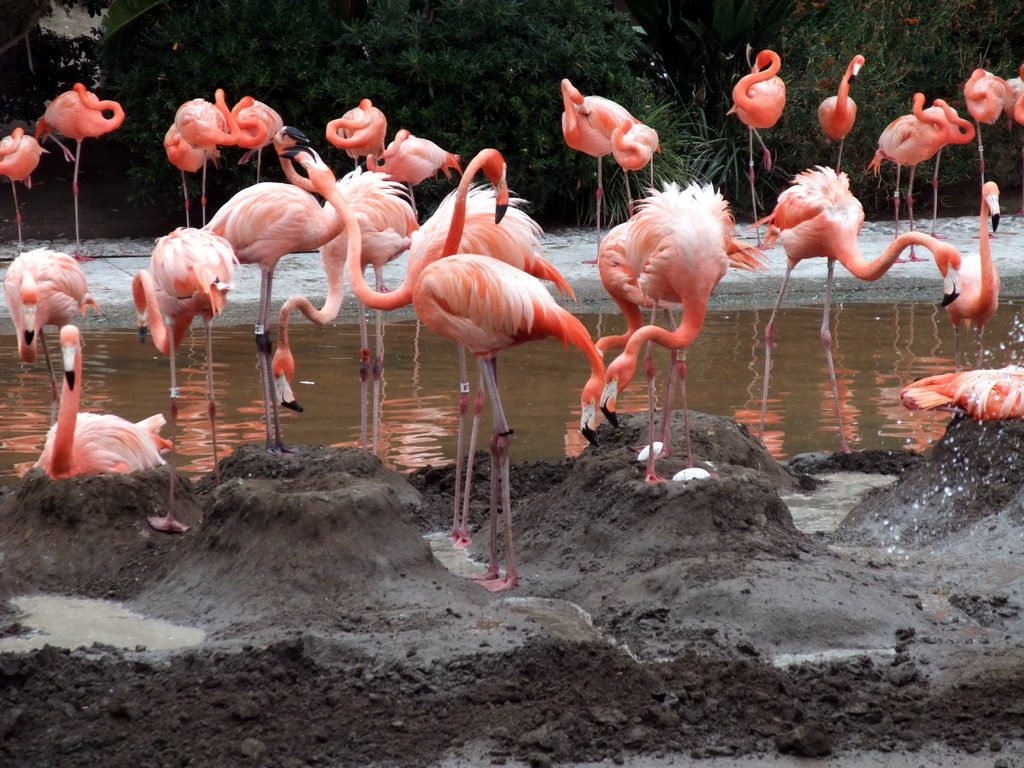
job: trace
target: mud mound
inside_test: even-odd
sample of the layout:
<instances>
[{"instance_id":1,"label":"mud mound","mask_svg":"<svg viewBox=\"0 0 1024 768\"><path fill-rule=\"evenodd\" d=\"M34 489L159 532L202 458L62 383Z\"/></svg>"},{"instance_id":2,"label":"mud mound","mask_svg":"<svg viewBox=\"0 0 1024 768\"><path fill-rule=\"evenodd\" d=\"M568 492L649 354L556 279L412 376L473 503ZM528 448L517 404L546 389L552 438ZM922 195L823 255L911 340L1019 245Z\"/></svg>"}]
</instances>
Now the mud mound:
<instances>
[{"instance_id":1,"label":"mud mound","mask_svg":"<svg viewBox=\"0 0 1024 768\"><path fill-rule=\"evenodd\" d=\"M3 554L3 566L0 575L0 595L45 591L121 599L133 597L150 581L162 575L187 543L183 537L156 532L148 526L147 516L166 514L170 467L124 475L90 475L54 480L40 470L32 470L0 504L0 550ZM176 497L176 516L188 524L195 524L201 516L201 508L189 480L177 474Z\"/></svg>"},{"instance_id":2,"label":"mud mound","mask_svg":"<svg viewBox=\"0 0 1024 768\"><path fill-rule=\"evenodd\" d=\"M821 452L798 454L787 463L791 471L810 475L839 472L858 472L870 474L899 475L925 459L917 452L908 450L862 450L849 453L837 452L833 453Z\"/></svg>"},{"instance_id":3,"label":"mud mound","mask_svg":"<svg viewBox=\"0 0 1024 768\"><path fill-rule=\"evenodd\" d=\"M874 492L852 510L839 528L835 538L841 543L922 546L944 540L984 520L1024 526L1024 423L1017 421L976 422L967 418L955 418L926 460L911 465L894 485Z\"/></svg>"}]
</instances>

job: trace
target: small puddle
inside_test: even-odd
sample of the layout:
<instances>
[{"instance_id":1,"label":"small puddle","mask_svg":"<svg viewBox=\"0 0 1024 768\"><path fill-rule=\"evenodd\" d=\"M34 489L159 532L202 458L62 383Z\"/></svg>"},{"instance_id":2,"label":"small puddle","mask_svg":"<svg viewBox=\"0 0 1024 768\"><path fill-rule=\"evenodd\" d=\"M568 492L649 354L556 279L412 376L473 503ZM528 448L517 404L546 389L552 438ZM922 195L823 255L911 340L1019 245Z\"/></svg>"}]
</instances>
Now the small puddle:
<instances>
[{"instance_id":1,"label":"small puddle","mask_svg":"<svg viewBox=\"0 0 1024 768\"><path fill-rule=\"evenodd\" d=\"M119 603L95 599L44 595L14 598L10 601L21 613L15 620L30 630L29 634L0 638L0 652L28 652L49 645L72 649L97 643L125 649L168 650L197 645L205 640L206 634L203 630L147 618L132 612Z\"/></svg>"},{"instance_id":2,"label":"small puddle","mask_svg":"<svg viewBox=\"0 0 1024 768\"><path fill-rule=\"evenodd\" d=\"M834 532L851 509L872 490L890 485L896 480L897 476L852 472L817 475L820 484L816 490L810 493L793 493L780 496L789 508L795 525L801 532L806 534Z\"/></svg>"}]
</instances>

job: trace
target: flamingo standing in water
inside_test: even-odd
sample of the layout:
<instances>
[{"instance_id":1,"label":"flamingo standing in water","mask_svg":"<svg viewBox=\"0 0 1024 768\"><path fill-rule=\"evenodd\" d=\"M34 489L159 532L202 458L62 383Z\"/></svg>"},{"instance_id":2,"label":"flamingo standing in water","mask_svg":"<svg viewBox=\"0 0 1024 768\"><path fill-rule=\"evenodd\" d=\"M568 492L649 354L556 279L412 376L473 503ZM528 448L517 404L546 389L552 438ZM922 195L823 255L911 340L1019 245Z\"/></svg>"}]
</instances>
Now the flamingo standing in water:
<instances>
[{"instance_id":1,"label":"flamingo standing in water","mask_svg":"<svg viewBox=\"0 0 1024 768\"><path fill-rule=\"evenodd\" d=\"M223 310L232 281L236 259L230 243L222 237L201 229L181 228L158 239L151 257L150 270L139 270L133 281L133 295L139 322L140 340L144 340L147 328L151 329L155 346L170 359L170 397L172 470L175 451L178 408L175 353L196 314L203 318L206 335L208 413L210 424L215 478L218 485L220 480L217 454L216 403L213 382L212 321ZM189 527L174 517L174 496L175 478L173 470L171 475L167 515L150 517L149 524L158 531L183 532Z\"/></svg>"},{"instance_id":2,"label":"flamingo standing in water","mask_svg":"<svg viewBox=\"0 0 1024 768\"><path fill-rule=\"evenodd\" d=\"M78 178L82 141L86 138L97 137L117 129L123 122L125 114L120 104L112 100L101 100L81 83L76 83L72 90L64 92L51 101L38 123L35 134L36 140L52 137L63 150L66 160L74 163L73 186L76 233L76 244L75 259L80 260L86 259L81 252L78 198L79 191ZM75 155L54 136L55 132L76 141ZM105 116L107 112L111 113L110 117Z\"/></svg>"},{"instance_id":3,"label":"flamingo standing in water","mask_svg":"<svg viewBox=\"0 0 1024 768\"><path fill-rule=\"evenodd\" d=\"M10 181L13 195L18 233L19 253L23 249L22 226L22 219L18 202L15 182L23 182L27 188L31 189L31 174L38 166L42 153L46 152L32 136L26 136L22 127L16 127L11 134L0 140L0 175L7 176Z\"/></svg>"},{"instance_id":4,"label":"flamingo standing in water","mask_svg":"<svg viewBox=\"0 0 1024 768\"><path fill-rule=\"evenodd\" d=\"M602 160L605 155L611 154L623 169L630 215L632 215L632 197L629 191L628 170L638 171L650 163L654 152L658 150L658 133L629 113L625 108L615 102L600 96L585 96L567 79L563 79L560 84L564 110L561 119L563 135L568 147L596 157L598 161L597 188L595 194L595 211L598 252L602 238L602 207L603 193ZM651 185L655 182L651 165Z\"/></svg>"},{"instance_id":5,"label":"flamingo standing in water","mask_svg":"<svg viewBox=\"0 0 1024 768\"><path fill-rule=\"evenodd\" d=\"M44 327L51 324L59 328L70 323L80 311L83 316L90 305L98 312L99 308L88 289L86 278L80 266L70 255L46 249L38 249L19 255L8 267L4 280L4 293L16 332L19 359L24 362L33 362L37 356L36 338L42 347L51 387L51 424L56 416L59 390L44 336Z\"/></svg>"},{"instance_id":6,"label":"flamingo standing in water","mask_svg":"<svg viewBox=\"0 0 1024 768\"><path fill-rule=\"evenodd\" d=\"M452 169L461 173L460 157L443 149L432 141L412 135L407 129L400 129L392 141L379 155L367 155L367 166L369 170L386 173L389 180L407 183L414 212L416 208L413 187L429 177L435 176L440 171L450 180Z\"/></svg>"},{"instance_id":7,"label":"flamingo standing in water","mask_svg":"<svg viewBox=\"0 0 1024 768\"><path fill-rule=\"evenodd\" d=\"M848 66L841 81L837 95L828 97L821 102L818 111L819 124L829 140L836 140L840 142L835 168L836 173L840 171L844 141L854 124L857 112L856 102L849 95L849 87L866 61L864 57L859 54L853 57Z\"/></svg>"},{"instance_id":8,"label":"flamingo standing in water","mask_svg":"<svg viewBox=\"0 0 1024 768\"><path fill-rule=\"evenodd\" d=\"M946 311L953 325L955 337L955 369L960 370L960 323L973 324L977 328L978 345L975 366L980 366L983 353L982 336L985 325L999 307L1000 279L991 255L987 217L991 218L993 232L997 229L1000 215L999 202L999 187L990 181L983 186L981 198L979 253L972 253L963 257L960 271L961 287L959 297L946 305Z\"/></svg>"},{"instance_id":9,"label":"flamingo standing in water","mask_svg":"<svg viewBox=\"0 0 1024 768\"><path fill-rule=\"evenodd\" d=\"M190 203L186 178L185 174L198 172L204 165L208 156L216 165L221 153L215 147L209 151L195 148L182 138L176 124L172 122L165 134L163 142L168 161L180 171L184 201L184 206L186 218L186 226L190 228Z\"/></svg>"},{"instance_id":10,"label":"flamingo standing in water","mask_svg":"<svg viewBox=\"0 0 1024 768\"><path fill-rule=\"evenodd\" d=\"M370 99L364 97L358 106L346 112L341 117L328 122L325 131L326 139L334 146L345 151L348 156L354 159L356 166L359 166L359 158L363 156L371 156L375 158L384 152L387 124L386 115L378 108L374 107Z\"/></svg>"},{"instance_id":11,"label":"flamingo standing in water","mask_svg":"<svg viewBox=\"0 0 1024 768\"><path fill-rule=\"evenodd\" d=\"M192 147L204 153L201 201L203 225L206 226L206 193L207 159L215 159L218 145L235 145L241 132L234 116L228 109L223 89L216 89L214 105L202 98L193 99L182 104L175 113L175 125L181 137Z\"/></svg>"},{"instance_id":12,"label":"flamingo standing in water","mask_svg":"<svg viewBox=\"0 0 1024 768\"><path fill-rule=\"evenodd\" d=\"M620 247L615 240L610 245L613 250L623 249L642 297L650 300L655 310L661 302L683 305L683 319L679 327L668 330L651 324L634 330L626 342L624 352L608 366L601 401L602 410L612 421L617 396L632 381L641 347L650 340L676 352L689 348L701 330L708 300L730 265L730 252L753 269L759 266L760 252L736 242L733 217L724 198L709 185L690 184L685 190L670 182L641 202L639 211L627 224L609 234L624 238ZM646 480L652 482L664 480L655 473L653 373L648 350L646 369L649 395L649 444ZM670 374L664 419L670 422L673 380ZM685 394L685 361L677 363L679 377ZM598 343L608 349L615 342L606 337ZM687 429L688 464L692 466ZM663 444L668 445L668 432L664 429Z\"/></svg>"},{"instance_id":13,"label":"flamingo standing in water","mask_svg":"<svg viewBox=\"0 0 1024 768\"><path fill-rule=\"evenodd\" d=\"M900 394L904 406L911 410L945 410L966 414L977 421L1015 419L1024 419L1024 368L1017 366L1009 366L1001 369L980 369L935 375L921 379L904 388Z\"/></svg>"},{"instance_id":14,"label":"flamingo standing in water","mask_svg":"<svg viewBox=\"0 0 1024 768\"><path fill-rule=\"evenodd\" d=\"M786 273L765 331L765 362L759 436L763 440L776 317L794 267L805 258L824 257L828 260L822 324L820 334L825 353L839 428L841 452L850 452L843 423L832 355L832 337L829 321L835 262L839 260L855 277L872 282L882 277L897 260L902 250L913 244L920 244L931 251L944 282L944 305L955 300L959 290L960 255L954 247L920 232L908 232L898 237L875 259L868 261L863 258L857 244L857 238L864 221L864 213L860 202L850 193L848 176L820 166L815 170L807 170L794 177L792 185L781 194L774 210L763 222L770 224L765 246L771 247L777 239L781 240L787 255Z\"/></svg>"},{"instance_id":15,"label":"flamingo standing in water","mask_svg":"<svg viewBox=\"0 0 1024 768\"><path fill-rule=\"evenodd\" d=\"M276 135L285 126L282 117L276 110L264 103L247 96L240 100L231 111L238 128L237 145L247 150L239 160L238 165L247 164L255 153L257 160L256 182L260 182L262 153L263 149L272 144Z\"/></svg>"},{"instance_id":16,"label":"flamingo standing in water","mask_svg":"<svg viewBox=\"0 0 1024 768\"><path fill-rule=\"evenodd\" d=\"M165 464L162 454L171 449L171 443L160 436L159 432L166 422L162 414L155 414L135 424L113 414L79 413L80 395L83 382L80 332L76 326L66 325L59 331L64 375L63 391L57 420L47 434L42 452L35 466L40 467L53 479L91 473L127 473L155 468Z\"/></svg>"},{"instance_id":17,"label":"flamingo standing in water","mask_svg":"<svg viewBox=\"0 0 1024 768\"><path fill-rule=\"evenodd\" d=\"M733 89L734 104L727 114L735 114L748 127L749 151L749 176L752 199L753 217L756 223L758 217L753 155L753 141L755 134L763 150L763 164L768 171L772 168L771 154L756 130L773 127L782 114L785 104L786 90L784 81L776 75L781 67L781 58L774 51L766 49L758 53L750 74L740 78ZM758 245L761 245L760 229L758 228Z\"/></svg>"},{"instance_id":18,"label":"flamingo standing in water","mask_svg":"<svg viewBox=\"0 0 1024 768\"><path fill-rule=\"evenodd\" d=\"M1005 103L1012 93L1005 80L983 69L979 68L974 70L964 87L964 96L968 110L977 123L976 133L979 153L979 165L981 184L985 185L985 166L981 127L981 123L994 124L1001 114Z\"/></svg>"}]
</instances>

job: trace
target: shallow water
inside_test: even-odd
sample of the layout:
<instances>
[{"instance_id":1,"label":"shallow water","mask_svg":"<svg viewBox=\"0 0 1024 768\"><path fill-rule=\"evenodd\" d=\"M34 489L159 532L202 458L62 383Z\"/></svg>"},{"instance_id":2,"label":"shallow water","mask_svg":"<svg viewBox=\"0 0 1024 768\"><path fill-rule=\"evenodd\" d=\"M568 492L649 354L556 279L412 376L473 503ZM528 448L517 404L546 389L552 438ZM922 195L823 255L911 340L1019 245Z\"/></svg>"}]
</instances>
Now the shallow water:
<instances>
[{"instance_id":1,"label":"shallow water","mask_svg":"<svg viewBox=\"0 0 1024 768\"><path fill-rule=\"evenodd\" d=\"M899 403L899 389L916 378L953 369L953 333L944 312L933 304L849 304L835 312L834 351L842 407L852 449L926 448L943 433L949 415L938 413L910 413ZM386 325L384 383L379 455L400 472L454 459L458 421L457 358L454 345L411 320ZM578 433L579 393L590 372L582 355L550 339L503 352L501 370L504 408L514 432L513 460L554 460L580 452L586 443ZM765 443L780 460L805 451L837 449L838 435L819 333L820 306L786 308L778 320ZM305 412L281 411L286 442L298 444L357 444L360 434L357 326L323 327L293 325L291 342L298 362L293 389ZM701 334L687 355L687 389L690 408L745 421L756 434L764 367L763 333L769 310L710 311ZM135 421L157 412L168 414L169 361L148 342L140 345L135 330L85 330L83 410L112 412ZM0 482L10 484L31 467L42 448L50 418L49 389L43 363L21 364L13 335L0 336ZM214 327L215 380L221 457L236 444L264 440L263 414L251 326ZM206 403L205 340L198 322L183 343L178 355L180 400L177 466L191 473L209 472L213 462ZM999 366L1018 360L1023 348L1017 323L1018 302L1006 298L984 334L990 348L984 365ZM620 332L625 324L617 313L581 317L594 336ZM619 402L619 411L644 410L646 398L642 370ZM479 447L486 449L491 421L485 404ZM658 349L659 388L667 368L667 356ZM55 334L50 333L51 355L59 365ZM470 381L476 386L475 364L470 360Z\"/></svg>"}]
</instances>

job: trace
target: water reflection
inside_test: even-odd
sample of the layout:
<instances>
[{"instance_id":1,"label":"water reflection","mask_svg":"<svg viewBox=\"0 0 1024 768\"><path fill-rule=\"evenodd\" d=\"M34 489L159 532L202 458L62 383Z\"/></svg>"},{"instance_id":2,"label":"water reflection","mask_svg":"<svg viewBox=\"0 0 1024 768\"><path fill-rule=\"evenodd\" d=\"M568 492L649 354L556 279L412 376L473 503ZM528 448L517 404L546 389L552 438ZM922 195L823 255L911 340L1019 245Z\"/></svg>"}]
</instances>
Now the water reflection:
<instances>
[{"instance_id":1,"label":"water reflection","mask_svg":"<svg viewBox=\"0 0 1024 768\"><path fill-rule=\"evenodd\" d=\"M932 304L847 304L835 329L835 359L841 406L853 448L925 448L942 434L949 416L939 413L908 413L899 402L898 390L913 379L953 369L953 335L945 314ZM457 357L454 345L411 320L387 324L380 453L386 464L402 471L453 460L458 422ZM578 433L580 389L590 373L583 356L551 339L507 351L502 357L503 400L514 431L514 460L554 460L581 452L586 442ZM809 450L836 450L838 434L819 332L820 306L784 308L778 320L765 443L778 459ZM322 328L298 323L291 332L297 367L294 391L305 413L282 413L284 435L290 444L355 445L359 439L358 329L354 324ZM763 333L769 310L710 311L701 335L688 354L687 391L691 408L741 420L757 431L763 371ZM83 410L108 411L136 421L169 408L168 358L139 343L134 329L85 331ZM0 336L0 432L0 482L13 483L38 458L49 424L49 385L41 362L25 366L18 360L13 335ZM258 372L251 327L214 327L215 377L220 450L264 439ZM193 474L212 470L211 444L207 416L204 337L200 323L195 325L179 350L179 467ZM989 353L985 365L1000 366L1016 359L1016 306L1006 299L986 330ZM617 314L582 316L591 334L621 332L625 324ZM620 411L641 411L647 406L642 374L618 401ZM656 355L660 391L668 364L667 352ZM484 406L481 447L490 429L489 409Z\"/></svg>"}]
</instances>

